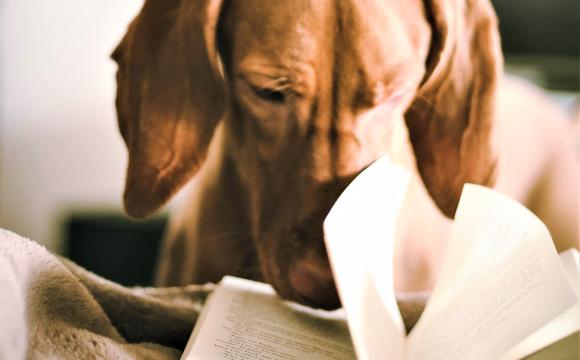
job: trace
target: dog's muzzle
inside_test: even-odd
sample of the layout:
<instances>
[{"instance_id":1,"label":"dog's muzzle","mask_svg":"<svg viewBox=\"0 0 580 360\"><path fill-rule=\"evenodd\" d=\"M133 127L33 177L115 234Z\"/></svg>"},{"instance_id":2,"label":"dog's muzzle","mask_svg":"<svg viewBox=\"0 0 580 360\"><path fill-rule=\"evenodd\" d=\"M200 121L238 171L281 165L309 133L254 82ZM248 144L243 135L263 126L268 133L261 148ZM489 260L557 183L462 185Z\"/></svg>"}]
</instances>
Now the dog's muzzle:
<instances>
[{"instance_id":1,"label":"dog's muzzle","mask_svg":"<svg viewBox=\"0 0 580 360\"><path fill-rule=\"evenodd\" d=\"M290 284L293 289L298 295L300 301L310 306L329 310L339 308L340 302L330 267L305 260L301 260L292 266L289 272L289 278Z\"/></svg>"}]
</instances>

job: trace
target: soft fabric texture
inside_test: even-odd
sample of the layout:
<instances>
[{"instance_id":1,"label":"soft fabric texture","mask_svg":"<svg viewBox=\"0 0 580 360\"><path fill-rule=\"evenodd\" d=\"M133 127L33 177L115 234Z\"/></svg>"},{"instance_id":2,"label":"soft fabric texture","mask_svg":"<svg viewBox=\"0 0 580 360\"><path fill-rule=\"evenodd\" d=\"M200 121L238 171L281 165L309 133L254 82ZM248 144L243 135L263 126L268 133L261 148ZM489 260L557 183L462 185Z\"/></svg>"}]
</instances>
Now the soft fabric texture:
<instances>
[{"instance_id":1,"label":"soft fabric texture","mask_svg":"<svg viewBox=\"0 0 580 360\"><path fill-rule=\"evenodd\" d=\"M2 327L0 334L0 359L178 359L189 337L198 314L212 286L208 285L194 285L178 288L126 288L96 276L66 259L57 257L38 244L5 230L0 229L0 323Z\"/></svg>"},{"instance_id":2,"label":"soft fabric texture","mask_svg":"<svg viewBox=\"0 0 580 360\"><path fill-rule=\"evenodd\" d=\"M202 307L214 284L167 288L126 288L97 276L66 259L55 256L37 243L6 230L0 229L0 325L0 359L57 359L61 360L96 359L179 359ZM398 294L399 306L408 332L414 326L422 311L429 294Z\"/></svg>"}]
</instances>

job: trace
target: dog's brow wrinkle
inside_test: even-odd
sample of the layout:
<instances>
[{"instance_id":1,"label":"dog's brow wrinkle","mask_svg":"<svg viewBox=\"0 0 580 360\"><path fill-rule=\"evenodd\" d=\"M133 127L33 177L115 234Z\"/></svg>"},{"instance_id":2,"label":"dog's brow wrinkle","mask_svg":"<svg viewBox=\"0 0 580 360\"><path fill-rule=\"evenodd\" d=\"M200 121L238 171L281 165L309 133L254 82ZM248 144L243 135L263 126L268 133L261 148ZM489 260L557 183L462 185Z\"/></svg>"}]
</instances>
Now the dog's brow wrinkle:
<instances>
[{"instance_id":1,"label":"dog's brow wrinkle","mask_svg":"<svg viewBox=\"0 0 580 360\"><path fill-rule=\"evenodd\" d=\"M252 72L282 74L280 73L293 74L302 74L308 71L308 69L312 67L311 63L300 60L291 60L281 55L273 57L268 57L265 59L261 55L259 58L251 57L245 60L241 61L239 66L242 71Z\"/></svg>"},{"instance_id":2,"label":"dog's brow wrinkle","mask_svg":"<svg viewBox=\"0 0 580 360\"><path fill-rule=\"evenodd\" d=\"M266 86L263 87L268 88L277 91L283 91L292 88L292 83L288 77L279 77L281 78L274 79L270 82L264 85Z\"/></svg>"},{"instance_id":3,"label":"dog's brow wrinkle","mask_svg":"<svg viewBox=\"0 0 580 360\"><path fill-rule=\"evenodd\" d=\"M265 72L271 72L278 73L291 70L290 69L286 62L282 62L273 60L273 58L266 56L248 56L238 64L241 70L251 72L255 71L260 73Z\"/></svg>"}]
</instances>

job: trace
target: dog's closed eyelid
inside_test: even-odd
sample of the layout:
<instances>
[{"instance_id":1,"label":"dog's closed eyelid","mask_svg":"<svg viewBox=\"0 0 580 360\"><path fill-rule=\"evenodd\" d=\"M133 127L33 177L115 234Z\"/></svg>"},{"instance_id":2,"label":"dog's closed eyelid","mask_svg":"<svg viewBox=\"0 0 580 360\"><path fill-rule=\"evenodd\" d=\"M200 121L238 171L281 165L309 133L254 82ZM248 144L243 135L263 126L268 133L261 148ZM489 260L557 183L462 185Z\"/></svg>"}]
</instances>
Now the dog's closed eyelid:
<instances>
[{"instance_id":1,"label":"dog's closed eyelid","mask_svg":"<svg viewBox=\"0 0 580 360\"><path fill-rule=\"evenodd\" d=\"M284 67L261 67L259 68L243 68L235 73L235 79L248 85L254 88L263 89L269 89L276 90L284 88L287 93L301 97L304 97L311 93L313 77L308 71L300 72L295 72Z\"/></svg>"},{"instance_id":2,"label":"dog's closed eyelid","mask_svg":"<svg viewBox=\"0 0 580 360\"><path fill-rule=\"evenodd\" d=\"M259 97L270 102L281 103L285 101L287 96L285 89L279 88L272 89L270 88L258 88L252 87L252 91Z\"/></svg>"},{"instance_id":3,"label":"dog's closed eyelid","mask_svg":"<svg viewBox=\"0 0 580 360\"><path fill-rule=\"evenodd\" d=\"M244 76L241 76L236 79L236 83L241 86L244 92L249 93L253 96L261 100L267 101L274 104L282 104L289 98L298 95L293 87L293 85L288 78L282 77L274 79L251 79L251 80Z\"/></svg>"}]
</instances>

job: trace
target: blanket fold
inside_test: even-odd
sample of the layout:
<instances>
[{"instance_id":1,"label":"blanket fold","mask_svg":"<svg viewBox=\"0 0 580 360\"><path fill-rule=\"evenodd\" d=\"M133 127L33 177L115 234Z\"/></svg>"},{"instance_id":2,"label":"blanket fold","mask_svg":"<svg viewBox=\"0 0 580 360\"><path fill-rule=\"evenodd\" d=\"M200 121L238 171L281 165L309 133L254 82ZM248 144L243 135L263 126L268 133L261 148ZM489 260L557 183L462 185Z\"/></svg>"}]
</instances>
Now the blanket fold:
<instances>
[{"instance_id":1,"label":"blanket fold","mask_svg":"<svg viewBox=\"0 0 580 360\"><path fill-rule=\"evenodd\" d=\"M0 323L4 330L0 332L0 359L178 359L207 296L211 292L213 285L193 285L177 288L126 288L97 276L66 259L55 256L38 244L5 230L0 229Z\"/></svg>"}]
</instances>

